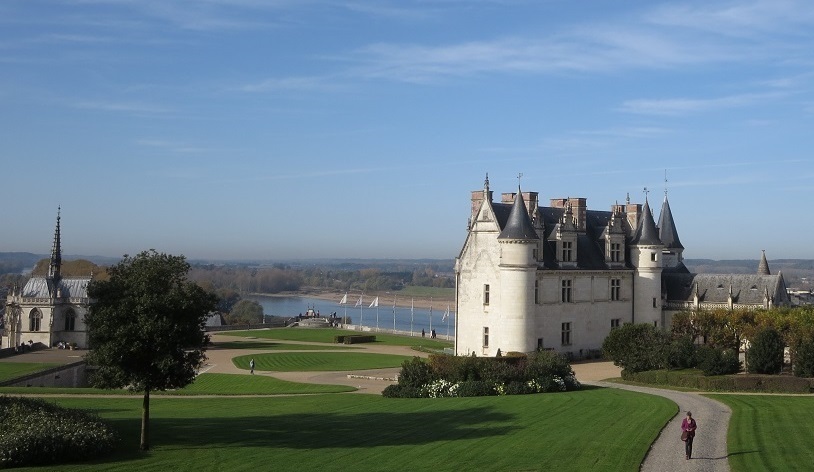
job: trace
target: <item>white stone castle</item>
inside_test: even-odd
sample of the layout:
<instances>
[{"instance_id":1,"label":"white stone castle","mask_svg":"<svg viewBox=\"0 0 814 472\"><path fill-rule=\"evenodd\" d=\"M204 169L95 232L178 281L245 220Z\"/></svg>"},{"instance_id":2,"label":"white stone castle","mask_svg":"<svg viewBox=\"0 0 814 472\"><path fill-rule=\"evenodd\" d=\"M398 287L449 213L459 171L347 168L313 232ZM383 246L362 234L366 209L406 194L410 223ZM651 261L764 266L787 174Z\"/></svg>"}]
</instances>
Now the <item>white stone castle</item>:
<instances>
[{"instance_id":1,"label":"white stone castle","mask_svg":"<svg viewBox=\"0 0 814 472\"><path fill-rule=\"evenodd\" d=\"M613 204L610 211L588 210L585 198L551 199L549 207L539 206L537 192L504 193L500 203L493 202L487 176L482 190L472 192L471 211L466 240L455 264L456 280L456 310L455 351L457 355L493 356L510 352L530 352L540 349L551 349L578 357L584 357L598 351L610 330L625 323L649 323L668 330L674 313L711 308L768 308L789 303L782 274L771 275L764 253L756 275L691 274L683 262L683 252L666 194L657 226L646 197L644 204Z\"/></svg>"}]
</instances>

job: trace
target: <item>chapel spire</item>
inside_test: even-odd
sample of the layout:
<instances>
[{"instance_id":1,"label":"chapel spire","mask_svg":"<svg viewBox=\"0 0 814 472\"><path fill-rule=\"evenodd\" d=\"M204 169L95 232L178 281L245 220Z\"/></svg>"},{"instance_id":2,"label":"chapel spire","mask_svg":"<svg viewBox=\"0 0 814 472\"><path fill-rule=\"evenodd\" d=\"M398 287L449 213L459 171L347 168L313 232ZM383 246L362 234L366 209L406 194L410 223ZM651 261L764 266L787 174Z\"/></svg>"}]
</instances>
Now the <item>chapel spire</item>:
<instances>
[{"instance_id":1,"label":"chapel spire","mask_svg":"<svg viewBox=\"0 0 814 472\"><path fill-rule=\"evenodd\" d=\"M48 277L55 280L61 278L61 265L62 261L61 252L60 224L61 212L61 207L58 207L58 211L55 231L48 273Z\"/></svg>"}]
</instances>

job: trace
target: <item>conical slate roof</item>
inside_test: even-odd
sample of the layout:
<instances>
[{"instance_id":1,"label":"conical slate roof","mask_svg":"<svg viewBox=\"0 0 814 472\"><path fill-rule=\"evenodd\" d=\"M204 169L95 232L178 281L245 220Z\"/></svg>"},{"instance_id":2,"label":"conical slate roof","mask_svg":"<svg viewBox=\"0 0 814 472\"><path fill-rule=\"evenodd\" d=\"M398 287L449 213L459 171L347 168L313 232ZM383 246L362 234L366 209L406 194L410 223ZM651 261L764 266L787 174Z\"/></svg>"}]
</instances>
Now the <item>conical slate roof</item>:
<instances>
[{"instance_id":1,"label":"conical slate roof","mask_svg":"<svg viewBox=\"0 0 814 472\"><path fill-rule=\"evenodd\" d=\"M757 274L760 275L771 275L767 260L765 254L765 249L762 253L761 259L758 267Z\"/></svg>"},{"instance_id":2,"label":"conical slate roof","mask_svg":"<svg viewBox=\"0 0 814 472\"><path fill-rule=\"evenodd\" d=\"M503 229L498 237L498 240L512 239L517 240L535 240L539 238L533 227L532 223L527 211L520 189L519 189L507 221Z\"/></svg>"},{"instance_id":3,"label":"conical slate roof","mask_svg":"<svg viewBox=\"0 0 814 472\"><path fill-rule=\"evenodd\" d=\"M632 243L638 245L662 245L662 242L659 238L658 231L656 227L654 219L647 200L646 200L643 208L642 215L637 231Z\"/></svg>"},{"instance_id":4,"label":"conical slate roof","mask_svg":"<svg viewBox=\"0 0 814 472\"><path fill-rule=\"evenodd\" d=\"M659 238L666 248L677 248L684 249L679 239L674 221L666 195L665 197L661 211L660 218L658 226L659 230Z\"/></svg>"}]
</instances>

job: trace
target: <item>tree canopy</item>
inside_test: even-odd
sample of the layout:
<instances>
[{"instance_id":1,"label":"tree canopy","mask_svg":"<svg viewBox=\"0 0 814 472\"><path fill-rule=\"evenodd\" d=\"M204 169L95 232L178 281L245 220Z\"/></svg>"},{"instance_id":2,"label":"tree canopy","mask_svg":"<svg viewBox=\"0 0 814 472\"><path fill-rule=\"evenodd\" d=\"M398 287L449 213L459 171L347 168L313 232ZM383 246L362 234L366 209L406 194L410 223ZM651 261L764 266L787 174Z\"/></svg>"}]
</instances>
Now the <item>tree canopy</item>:
<instances>
[{"instance_id":1,"label":"tree canopy","mask_svg":"<svg viewBox=\"0 0 814 472\"><path fill-rule=\"evenodd\" d=\"M263 322L263 307L257 301L244 299L237 302L226 317L228 324L257 324Z\"/></svg>"},{"instance_id":2,"label":"tree canopy","mask_svg":"<svg viewBox=\"0 0 814 472\"><path fill-rule=\"evenodd\" d=\"M183 256L173 256L149 250L132 257L126 255L122 261L108 269L108 280L92 281L88 289L90 298L94 300L85 319L88 331L89 352L85 359L97 369L92 378L94 386L102 388L127 388L144 393L141 446L145 450L149 448L149 392L183 387L191 383L205 358L205 350L210 338L204 331L206 315L217 307L217 297L187 279L189 265Z\"/></svg>"}]
</instances>

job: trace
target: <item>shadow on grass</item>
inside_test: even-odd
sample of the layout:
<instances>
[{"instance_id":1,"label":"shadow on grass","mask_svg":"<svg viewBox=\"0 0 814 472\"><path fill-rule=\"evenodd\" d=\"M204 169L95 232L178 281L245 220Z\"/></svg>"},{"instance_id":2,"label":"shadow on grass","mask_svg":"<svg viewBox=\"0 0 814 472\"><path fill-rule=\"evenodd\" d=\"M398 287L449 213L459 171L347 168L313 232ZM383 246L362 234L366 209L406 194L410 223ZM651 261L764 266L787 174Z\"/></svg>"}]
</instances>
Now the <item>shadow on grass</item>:
<instances>
[{"instance_id":1,"label":"shadow on grass","mask_svg":"<svg viewBox=\"0 0 814 472\"><path fill-rule=\"evenodd\" d=\"M315 450L337 448L367 448L381 446L419 445L442 441L452 441L463 438L472 439L501 436L516 428L512 423L514 416L486 407L464 409L390 413L386 412L347 414L329 413L317 414L307 413L221 418L152 418L150 422L151 444L163 450L174 450L228 448L287 448ZM149 457L137 450L140 427L140 418L105 420L121 434L122 441L115 455L96 463L142 460Z\"/></svg>"},{"instance_id":2,"label":"shadow on grass","mask_svg":"<svg viewBox=\"0 0 814 472\"><path fill-rule=\"evenodd\" d=\"M207 349L210 350L218 350L251 349L273 349L283 347L284 343L274 342L250 341L230 341L226 342L219 342L211 344Z\"/></svg>"}]
</instances>

